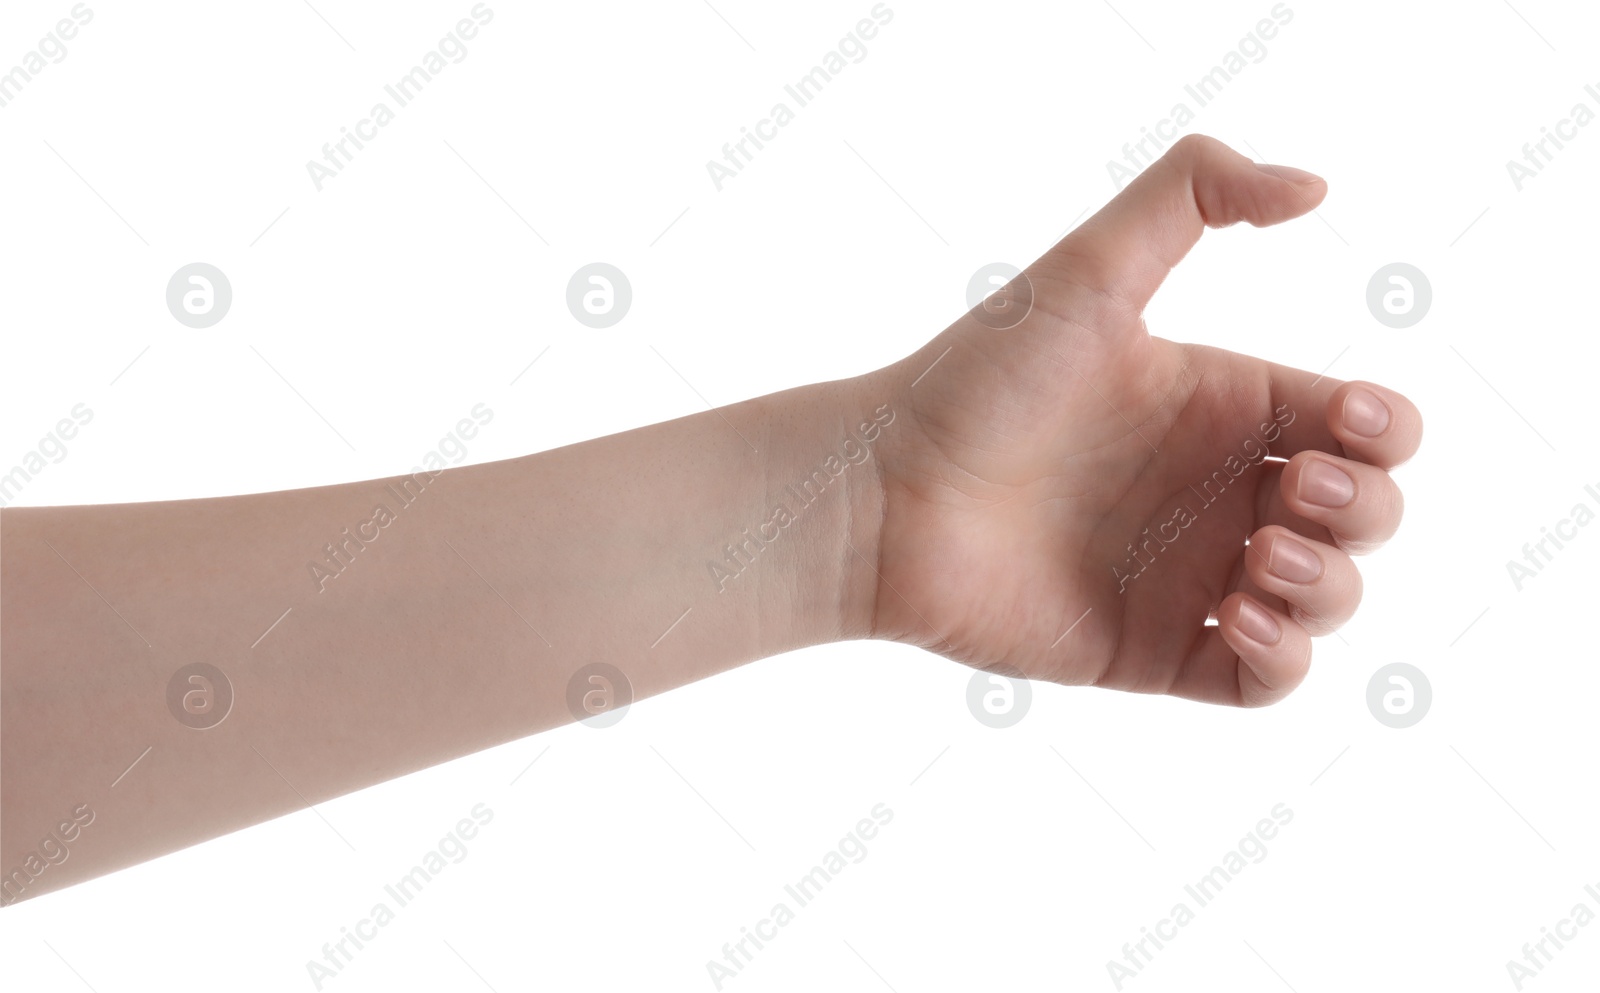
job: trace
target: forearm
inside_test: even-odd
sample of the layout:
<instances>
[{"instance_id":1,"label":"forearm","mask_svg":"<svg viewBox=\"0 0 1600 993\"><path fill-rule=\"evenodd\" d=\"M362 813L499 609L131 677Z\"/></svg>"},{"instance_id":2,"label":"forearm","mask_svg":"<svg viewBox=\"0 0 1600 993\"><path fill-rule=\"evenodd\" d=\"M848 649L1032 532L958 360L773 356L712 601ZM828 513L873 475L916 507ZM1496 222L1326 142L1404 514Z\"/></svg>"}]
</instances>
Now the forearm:
<instances>
[{"instance_id":1,"label":"forearm","mask_svg":"<svg viewBox=\"0 0 1600 993\"><path fill-rule=\"evenodd\" d=\"M769 654L869 633L881 498L872 442L895 414L862 379L808 387L528 457L397 478L278 493L164 503L8 510L3 521L3 816L0 870L9 874L56 824L87 803L96 819L65 861L30 879L29 896L195 843L410 771L570 721L569 684L580 668L596 661L617 667L637 700ZM168 708L169 683L180 668L196 661L216 665L235 695L228 717L208 729L186 727Z\"/></svg>"}]
</instances>

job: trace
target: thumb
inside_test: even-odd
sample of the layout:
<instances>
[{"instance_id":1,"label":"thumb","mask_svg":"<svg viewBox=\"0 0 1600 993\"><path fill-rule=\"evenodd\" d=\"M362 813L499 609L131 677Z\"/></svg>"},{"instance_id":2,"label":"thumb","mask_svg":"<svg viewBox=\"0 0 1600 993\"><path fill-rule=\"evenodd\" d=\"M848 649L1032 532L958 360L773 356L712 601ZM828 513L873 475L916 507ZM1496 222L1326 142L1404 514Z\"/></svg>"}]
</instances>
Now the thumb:
<instances>
[{"instance_id":1,"label":"thumb","mask_svg":"<svg viewBox=\"0 0 1600 993\"><path fill-rule=\"evenodd\" d=\"M1242 220L1260 228L1310 213L1328 192L1324 179L1288 166L1258 165L1218 140L1200 134L1183 137L1094 216L1073 231L1040 259L1043 268L1068 273L1071 281L1102 293L1133 317L1140 314L1168 273L1195 246L1206 227L1225 227Z\"/></svg>"}]
</instances>

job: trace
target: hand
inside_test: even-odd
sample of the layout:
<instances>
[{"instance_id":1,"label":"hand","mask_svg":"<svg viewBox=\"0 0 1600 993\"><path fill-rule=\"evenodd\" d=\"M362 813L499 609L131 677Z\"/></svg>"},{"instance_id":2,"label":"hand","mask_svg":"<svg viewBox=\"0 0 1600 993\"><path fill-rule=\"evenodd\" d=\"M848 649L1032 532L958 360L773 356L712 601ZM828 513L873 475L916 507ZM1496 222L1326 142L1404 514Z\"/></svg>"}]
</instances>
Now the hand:
<instances>
[{"instance_id":1,"label":"hand","mask_svg":"<svg viewBox=\"0 0 1600 993\"><path fill-rule=\"evenodd\" d=\"M1327 192L1322 179L1288 167L1258 166L1212 138L1183 138L1111 202L990 299L901 363L875 373L904 398L902 421L885 430L878 454L883 490L872 635L917 644L975 667L1029 677L1250 706L1275 702L1299 684L1309 669L1312 636L1332 631L1353 615L1362 583L1350 556L1374 549L1395 532L1403 510L1400 492L1386 471L1414 454L1423 429L1417 409L1397 393L1367 383L1344 383L1239 354L1151 337L1140 313L1165 276L1209 227L1274 224L1310 212ZM999 331L989 313L1024 308L1021 323Z\"/></svg>"}]
</instances>

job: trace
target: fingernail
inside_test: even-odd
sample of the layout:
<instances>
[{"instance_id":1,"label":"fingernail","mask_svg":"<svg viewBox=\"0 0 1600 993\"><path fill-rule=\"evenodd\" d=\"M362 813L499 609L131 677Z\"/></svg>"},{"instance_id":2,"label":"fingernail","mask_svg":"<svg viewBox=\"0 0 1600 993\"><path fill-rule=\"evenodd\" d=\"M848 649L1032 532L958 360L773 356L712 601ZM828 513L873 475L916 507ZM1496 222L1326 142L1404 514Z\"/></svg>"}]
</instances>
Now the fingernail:
<instances>
[{"instance_id":1,"label":"fingernail","mask_svg":"<svg viewBox=\"0 0 1600 993\"><path fill-rule=\"evenodd\" d=\"M1295 540L1280 535L1273 541L1268 553L1267 569L1280 578L1292 583L1303 584L1315 580L1322 572L1321 560L1310 548Z\"/></svg>"},{"instance_id":2,"label":"fingernail","mask_svg":"<svg viewBox=\"0 0 1600 993\"><path fill-rule=\"evenodd\" d=\"M1390 412L1382 400L1372 392L1362 389L1355 389L1348 394L1344 403L1342 414L1345 425L1356 434L1369 438L1376 437L1384 431L1390 422Z\"/></svg>"},{"instance_id":3,"label":"fingernail","mask_svg":"<svg viewBox=\"0 0 1600 993\"><path fill-rule=\"evenodd\" d=\"M1297 185L1308 185L1323 181L1321 177L1307 171L1288 166L1256 163L1256 167L1262 172L1284 180Z\"/></svg>"},{"instance_id":4,"label":"fingernail","mask_svg":"<svg viewBox=\"0 0 1600 993\"><path fill-rule=\"evenodd\" d=\"M1275 644L1280 636L1279 625L1269 613L1249 600L1241 600L1237 623L1238 630L1252 640L1260 644L1267 645Z\"/></svg>"},{"instance_id":5,"label":"fingernail","mask_svg":"<svg viewBox=\"0 0 1600 993\"><path fill-rule=\"evenodd\" d=\"M1300 474L1297 486L1297 496L1304 502L1331 509L1346 506L1354 496L1355 488L1352 478L1337 467L1320 460L1314 460L1305 464Z\"/></svg>"}]
</instances>

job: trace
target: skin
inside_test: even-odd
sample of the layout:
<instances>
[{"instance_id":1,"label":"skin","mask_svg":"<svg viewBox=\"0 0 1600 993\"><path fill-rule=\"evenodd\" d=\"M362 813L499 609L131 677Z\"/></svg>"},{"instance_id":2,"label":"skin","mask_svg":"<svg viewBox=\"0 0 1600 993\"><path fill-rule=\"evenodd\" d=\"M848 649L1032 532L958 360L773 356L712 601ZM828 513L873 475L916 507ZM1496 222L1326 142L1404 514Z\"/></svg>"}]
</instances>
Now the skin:
<instances>
[{"instance_id":1,"label":"skin","mask_svg":"<svg viewBox=\"0 0 1600 993\"><path fill-rule=\"evenodd\" d=\"M969 665L1033 678L1252 706L1280 700L1306 676L1312 640L1350 618L1362 589L1350 555L1374 549L1398 527L1402 498L1385 471L1414 454L1421 418L1405 397L1369 383L1343 383L1246 356L1150 337L1139 314L1162 280L1209 226L1274 224L1309 212L1327 192L1322 180L1286 167L1259 167L1212 139L1186 138L1004 290L902 361L856 378L806 387L524 458L308 490L156 503L0 511L0 865L8 903L91 878L387 779L574 720L568 686L588 662L613 664L638 700L762 657L833 641L876 637L916 644ZM236 699L225 720L203 731L182 725L167 708L167 687L180 667L201 660L221 668ZM394 517L332 577L315 578L307 565L384 503ZM94 818L69 841L70 859L15 871L85 805ZM1315 506L1330 467L1350 480L1342 506ZM1128 546L1165 524L1170 538L1140 566ZM1304 548L1314 575L1290 576L1292 542ZM809 477L826 483L808 504L792 491ZM750 533L742 567L726 555ZM419 494L407 505L392 495L407 483ZM1193 510L1186 526L1170 523L1180 504ZM769 524L781 504L794 518Z\"/></svg>"}]
</instances>

